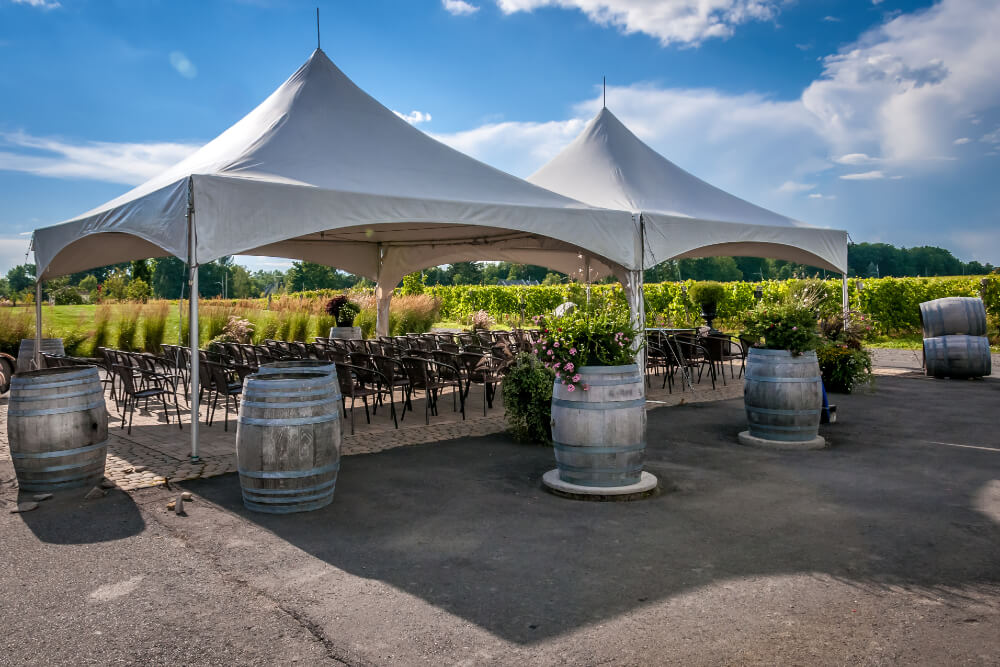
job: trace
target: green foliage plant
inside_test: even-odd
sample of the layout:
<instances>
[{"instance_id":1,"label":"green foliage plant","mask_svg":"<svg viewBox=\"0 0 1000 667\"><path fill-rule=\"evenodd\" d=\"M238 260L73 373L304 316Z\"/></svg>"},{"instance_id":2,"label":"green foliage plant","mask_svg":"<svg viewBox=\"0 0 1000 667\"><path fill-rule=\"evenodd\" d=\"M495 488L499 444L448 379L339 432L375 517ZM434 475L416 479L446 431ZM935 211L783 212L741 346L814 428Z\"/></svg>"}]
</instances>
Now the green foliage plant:
<instances>
[{"instance_id":1,"label":"green foliage plant","mask_svg":"<svg viewBox=\"0 0 1000 667\"><path fill-rule=\"evenodd\" d=\"M748 338L758 341L758 346L765 349L788 350L795 356L807 351L814 350L820 345L820 338L817 332L817 319L814 310L807 304L799 300L786 299L776 304L762 302L749 312L744 320L744 333Z\"/></svg>"},{"instance_id":2,"label":"green foliage plant","mask_svg":"<svg viewBox=\"0 0 1000 667\"><path fill-rule=\"evenodd\" d=\"M143 307L141 314L143 326L143 347L146 352L157 354L161 352L161 345L164 340L167 320L170 308L169 302L160 301Z\"/></svg>"},{"instance_id":3,"label":"green foliage plant","mask_svg":"<svg viewBox=\"0 0 1000 667\"><path fill-rule=\"evenodd\" d=\"M0 351L11 355L16 356L22 339L34 337L34 317L27 309L18 309L3 307L0 311Z\"/></svg>"},{"instance_id":4,"label":"green foliage plant","mask_svg":"<svg viewBox=\"0 0 1000 667\"><path fill-rule=\"evenodd\" d=\"M703 307L707 306L710 307L722 303L726 295L726 288L723 284L713 281L696 282L688 288L688 295L693 303Z\"/></svg>"},{"instance_id":5,"label":"green foliage plant","mask_svg":"<svg viewBox=\"0 0 1000 667\"><path fill-rule=\"evenodd\" d=\"M144 280L140 278L135 278L129 282L126 291L126 298L131 301L139 302L143 303L147 302L152 295L152 291L148 283Z\"/></svg>"},{"instance_id":6,"label":"green foliage plant","mask_svg":"<svg viewBox=\"0 0 1000 667\"><path fill-rule=\"evenodd\" d=\"M828 391L840 393L850 393L857 387L870 385L873 378L871 354L863 348L852 348L842 343L834 343L817 349L817 356L824 384Z\"/></svg>"},{"instance_id":7,"label":"green foliage plant","mask_svg":"<svg viewBox=\"0 0 1000 667\"><path fill-rule=\"evenodd\" d=\"M538 315L533 319L540 332L539 340L533 348L533 353L540 358L545 367L554 370L557 381L566 386L567 391L589 390L578 370L585 366L617 366L635 363L634 343L638 332L631 326L629 310L617 303L595 310L577 309L564 316L547 318Z\"/></svg>"},{"instance_id":8,"label":"green foliage plant","mask_svg":"<svg viewBox=\"0 0 1000 667\"><path fill-rule=\"evenodd\" d=\"M338 327L348 327L353 326L354 319L361 309L344 295L338 295L327 302L325 308L325 312L333 317Z\"/></svg>"},{"instance_id":9,"label":"green foliage plant","mask_svg":"<svg viewBox=\"0 0 1000 667\"><path fill-rule=\"evenodd\" d=\"M307 339L310 320L310 314L306 312L292 312L289 317L288 337L283 340L304 342Z\"/></svg>"},{"instance_id":10,"label":"green foliage plant","mask_svg":"<svg viewBox=\"0 0 1000 667\"><path fill-rule=\"evenodd\" d=\"M505 417L510 431L518 441L544 444L551 444L551 402L555 373L550 364L543 364L534 354L520 353L508 371L501 386L505 408Z\"/></svg>"},{"instance_id":11,"label":"green foliage plant","mask_svg":"<svg viewBox=\"0 0 1000 667\"><path fill-rule=\"evenodd\" d=\"M117 348L121 350L132 351L137 349L137 335L139 327L140 311L138 308L120 308L118 312L118 325Z\"/></svg>"}]
</instances>

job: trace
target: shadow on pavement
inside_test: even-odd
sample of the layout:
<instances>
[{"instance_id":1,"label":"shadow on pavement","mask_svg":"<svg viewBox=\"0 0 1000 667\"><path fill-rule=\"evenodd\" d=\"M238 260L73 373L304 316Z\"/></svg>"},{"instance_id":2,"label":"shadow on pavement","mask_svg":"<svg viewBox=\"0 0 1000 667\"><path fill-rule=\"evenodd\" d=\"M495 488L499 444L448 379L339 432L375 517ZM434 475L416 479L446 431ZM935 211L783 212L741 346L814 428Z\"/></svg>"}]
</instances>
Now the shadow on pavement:
<instances>
[{"instance_id":1,"label":"shadow on pavement","mask_svg":"<svg viewBox=\"0 0 1000 667\"><path fill-rule=\"evenodd\" d=\"M650 602L730 579L816 573L867 587L897 585L942 591L969 585L1000 585L1000 506L992 515L981 508L982 489L1000 478L1000 443L992 426L1000 382L940 382L924 379L881 378L875 394L836 397L840 422L822 429L833 449L813 452L780 452L744 448L735 442L745 423L741 400L659 409L649 413L647 467L667 490L651 499L629 503L579 502L552 496L541 489L540 476L554 466L550 449L514 444L503 435L402 448L343 459L334 503L321 511L274 517L244 510L236 474L184 485L323 561L358 576L381 580L513 642L526 644L605 620Z\"/></svg>"},{"instance_id":2,"label":"shadow on pavement","mask_svg":"<svg viewBox=\"0 0 1000 667\"><path fill-rule=\"evenodd\" d=\"M40 541L50 544L86 544L119 540L137 535L144 530L146 524L130 494L114 489L110 490L105 497L86 501L83 496L93 487L83 487L56 492L52 499L41 502L36 510L18 515ZM31 501L36 492L20 492L18 502Z\"/></svg>"}]
</instances>

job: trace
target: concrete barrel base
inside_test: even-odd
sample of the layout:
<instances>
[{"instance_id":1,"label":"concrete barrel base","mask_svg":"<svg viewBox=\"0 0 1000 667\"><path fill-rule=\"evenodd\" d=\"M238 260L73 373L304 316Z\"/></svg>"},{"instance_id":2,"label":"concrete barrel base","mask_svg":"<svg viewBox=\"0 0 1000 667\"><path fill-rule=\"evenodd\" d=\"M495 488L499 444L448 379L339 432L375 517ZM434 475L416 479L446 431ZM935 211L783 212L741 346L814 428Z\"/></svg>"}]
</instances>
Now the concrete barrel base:
<instances>
[{"instance_id":1,"label":"concrete barrel base","mask_svg":"<svg viewBox=\"0 0 1000 667\"><path fill-rule=\"evenodd\" d=\"M822 449L826 447L826 443L823 437L818 435L813 439L805 441L778 441L761 438L751 435L749 431L743 431L738 434L738 439L741 444L748 446L773 449L790 450L809 450Z\"/></svg>"},{"instance_id":2,"label":"concrete barrel base","mask_svg":"<svg viewBox=\"0 0 1000 667\"><path fill-rule=\"evenodd\" d=\"M543 475L543 483L548 490L556 495L579 500L602 501L629 501L642 499L654 495L658 486L658 479L649 472L642 471L639 482L625 486L611 487L598 487L578 485L563 481L560 477L558 469L553 469Z\"/></svg>"}]
</instances>

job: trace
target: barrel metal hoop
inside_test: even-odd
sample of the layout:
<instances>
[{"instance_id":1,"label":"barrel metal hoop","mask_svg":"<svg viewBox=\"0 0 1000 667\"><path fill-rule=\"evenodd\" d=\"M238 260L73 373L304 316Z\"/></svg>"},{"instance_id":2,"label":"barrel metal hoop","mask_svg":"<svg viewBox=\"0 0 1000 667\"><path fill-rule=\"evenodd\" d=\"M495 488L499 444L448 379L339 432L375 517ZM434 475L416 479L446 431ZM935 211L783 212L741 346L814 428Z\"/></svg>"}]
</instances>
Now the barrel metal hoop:
<instances>
[{"instance_id":1,"label":"barrel metal hoop","mask_svg":"<svg viewBox=\"0 0 1000 667\"><path fill-rule=\"evenodd\" d=\"M320 492L296 497L252 497L252 490L246 489L243 490L243 497L245 501L281 506L288 506L296 503L312 501L332 496L336 490L333 487Z\"/></svg>"},{"instance_id":2,"label":"barrel metal hoop","mask_svg":"<svg viewBox=\"0 0 1000 667\"><path fill-rule=\"evenodd\" d=\"M315 502L293 505L270 505L253 502L244 498L244 506L248 509L264 513L279 514L286 514L309 511L322 508L328 505L332 502L333 494Z\"/></svg>"},{"instance_id":3,"label":"barrel metal hoop","mask_svg":"<svg viewBox=\"0 0 1000 667\"><path fill-rule=\"evenodd\" d=\"M245 400L241 402L241 407L248 407L270 409L297 408L310 407L324 405L339 402L339 397L332 397L319 400L294 402L280 403L253 401Z\"/></svg>"},{"instance_id":4,"label":"barrel metal hoop","mask_svg":"<svg viewBox=\"0 0 1000 667\"><path fill-rule=\"evenodd\" d=\"M766 377L751 376L747 374L745 379L748 381L752 381L770 383L811 383L818 382L822 380L821 376L796 378L788 378Z\"/></svg>"},{"instance_id":5,"label":"barrel metal hoop","mask_svg":"<svg viewBox=\"0 0 1000 667\"><path fill-rule=\"evenodd\" d=\"M104 399L81 406L73 406L60 408L56 408L33 410L26 410L8 409L8 417L13 416L18 416L25 417L62 414L66 414L74 412L82 412L105 406Z\"/></svg>"},{"instance_id":6,"label":"barrel metal hoop","mask_svg":"<svg viewBox=\"0 0 1000 667\"><path fill-rule=\"evenodd\" d=\"M66 484L96 476L102 474L104 468L102 465L98 470L66 476L58 477L47 477L43 479L32 480L30 481L39 484ZM29 470L23 472L28 473L40 472L41 471ZM21 484L19 479L19 486L25 487L25 484Z\"/></svg>"},{"instance_id":7,"label":"barrel metal hoop","mask_svg":"<svg viewBox=\"0 0 1000 667\"><path fill-rule=\"evenodd\" d=\"M572 472L604 474L623 473L630 473L641 472L644 464L640 463L634 465L619 467L605 467L577 466L571 465L557 461L557 469Z\"/></svg>"},{"instance_id":8,"label":"barrel metal hoop","mask_svg":"<svg viewBox=\"0 0 1000 667\"><path fill-rule=\"evenodd\" d=\"M758 407L747 404L746 409L752 412L762 414L789 416L805 416L820 414L820 409L802 410L775 409Z\"/></svg>"},{"instance_id":9,"label":"barrel metal hoop","mask_svg":"<svg viewBox=\"0 0 1000 667\"><path fill-rule=\"evenodd\" d=\"M100 465L103 469L105 461L98 457L98 458L78 463L36 468L37 467L24 468L22 464L22 470L33 473L54 472L90 467L96 465Z\"/></svg>"},{"instance_id":10,"label":"barrel metal hoop","mask_svg":"<svg viewBox=\"0 0 1000 667\"><path fill-rule=\"evenodd\" d=\"M80 391L62 394L51 394L32 396L17 395L10 398L10 403L15 404L23 402L48 401L53 400L72 398L97 394L103 394L103 388L98 386L85 391Z\"/></svg>"},{"instance_id":11,"label":"barrel metal hoop","mask_svg":"<svg viewBox=\"0 0 1000 667\"><path fill-rule=\"evenodd\" d=\"M638 376L622 380L592 380L588 377L581 376L581 382L586 384L590 387L605 386L616 386L638 384L642 384L642 379Z\"/></svg>"},{"instance_id":12,"label":"barrel metal hoop","mask_svg":"<svg viewBox=\"0 0 1000 667\"><path fill-rule=\"evenodd\" d=\"M571 453L588 454L607 454L628 453L645 450L647 446L645 442L630 445L614 446L599 446L591 447L584 445L574 445L557 442L553 442L554 449Z\"/></svg>"},{"instance_id":13,"label":"barrel metal hoop","mask_svg":"<svg viewBox=\"0 0 1000 667\"><path fill-rule=\"evenodd\" d=\"M340 464L338 460L327 465L308 470L276 471L255 471L242 469L238 469L239 475L257 479L286 479L307 477L322 474L339 470Z\"/></svg>"},{"instance_id":14,"label":"barrel metal hoop","mask_svg":"<svg viewBox=\"0 0 1000 667\"><path fill-rule=\"evenodd\" d=\"M753 423L750 430L773 431L787 432L810 431L816 431L816 425L811 425L787 426L767 424Z\"/></svg>"},{"instance_id":15,"label":"barrel metal hoop","mask_svg":"<svg viewBox=\"0 0 1000 667\"><path fill-rule=\"evenodd\" d=\"M243 487L244 496L249 493L256 495L280 495L289 496L306 492L315 492L329 487L333 487L337 480L335 476L333 479L318 485L294 489L275 489L253 488Z\"/></svg>"},{"instance_id":16,"label":"barrel metal hoop","mask_svg":"<svg viewBox=\"0 0 1000 667\"><path fill-rule=\"evenodd\" d=\"M613 402L579 402L562 399L552 398L552 406L561 407L572 409L597 410L612 410L642 407L646 404L646 399L642 398L625 401Z\"/></svg>"},{"instance_id":17,"label":"barrel metal hoop","mask_svg":"<svg viewBox=\"0 0 1000 667\"><path fill-rule=\"evenodd\" d=\"M30 453L20 452L11 452L12 459L38 459L59 457L72 456L96 450L100 448L108 445L109 439L98 443L74 449L43 452L34 452Z\"/></svg>"},{"instance_id":18,"label":"barrel metal hoop","mask_svg":"<svg viewBox=\"0 0 1000 667\"><path fill-rule=\"evenodd\" d=\"M628 364L617 366L585 366L577 368L577 371L584 375L601 374L613 374L638 373L639 369L637 364Z\"/></svg>"},{"instance_id":19,"label":"barrel metal hoop","mask_svg":"<svg viewBox=\"0 0 1000 667\"><path fill-rule=\"evenodd\" d=\"M100 381L96 373L91 376L80 379L56 382L40 383L33 383L28 379L23 378L16 375L12 376L12 386L27 389L42 389L71 386L91 383Z\"/></svg>"},{"instance_id":20,"label":"barrel metal hoop","mask_svg":"<svg viewBox=\"0 0 1000 667\"><path fill-rule=\"evenodd\" d=\"M292 426L311 425L339 420L340 416L339 411L335 411L329 414L309 417L291 418L258 418L246 417L242 415L238 418L238 425L255 426L270 426L277 427Z\"/></svg>"},{"instance_id":21,"label":"barrel metal hoop","mask_svg":"<svg viewBox=\"0 0 1000 667\"><path fill-rule=\"evenodd\" d=\"M290 398L296 398L311 395L321 395L326 396L331 393L322 387L305 388L300 390L294 390L290 391L283 387L280 391L274 390L269 390L265 387L261 387L256 384L248 388L246 395L254 396L258 394L267 397Z\"/></svg>"}]
</instances>

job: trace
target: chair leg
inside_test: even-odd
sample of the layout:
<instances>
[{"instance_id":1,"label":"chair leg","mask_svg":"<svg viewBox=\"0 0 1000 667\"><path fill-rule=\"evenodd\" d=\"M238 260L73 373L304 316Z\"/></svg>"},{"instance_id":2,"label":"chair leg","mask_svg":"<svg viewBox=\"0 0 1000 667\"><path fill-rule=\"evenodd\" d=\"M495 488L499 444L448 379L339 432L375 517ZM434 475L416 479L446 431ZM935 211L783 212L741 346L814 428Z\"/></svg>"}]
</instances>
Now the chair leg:
<instances>
[{"instance_id":1,"label":"chair leg","mask_svg":"<svg viewBox=\"0 0 1000 667\"><path fill-rule=\"evenodd\" d=\"M127 410L128 402L128 398L129 397L125 396L125 400L123 404L120 408L122 419L121 428L125 428L125 424L126 420L125 419Z\"/></svg>"},{"instance_id":2,"label":"chair leg","mask_svg":"<svg viewBox=\"0 0 1000 667\"><path fill-rule=\"evenodd\" d=\"M228 390L225 397L224 414L224 431L228 433L228 414L229 396Z\"/></svg>"},{"instance_id":3,"label":"chair leg","mask_svg":"<svg viewBox=\"0 0 1000 667\"><path fill-rule=\"evenodd\" d=\"M365 410L366 416L366 421L369 425L371 422L369 411L369 407L367 401L367 396L363 396L362 399Z\"/></svg>"},{"instance_id":4,"label":"chair leg","mask_svg":"<svg viewBox=\"0 0 1000 667\"><path fill-rule=\"evenodd\" d=\"M135 404L137 401L133 396L132 408L129 412L129 420L127 433L130 434L131 430L132 422L134 414L134 410L136 406Z\"/></svg>"}]
</instances>

